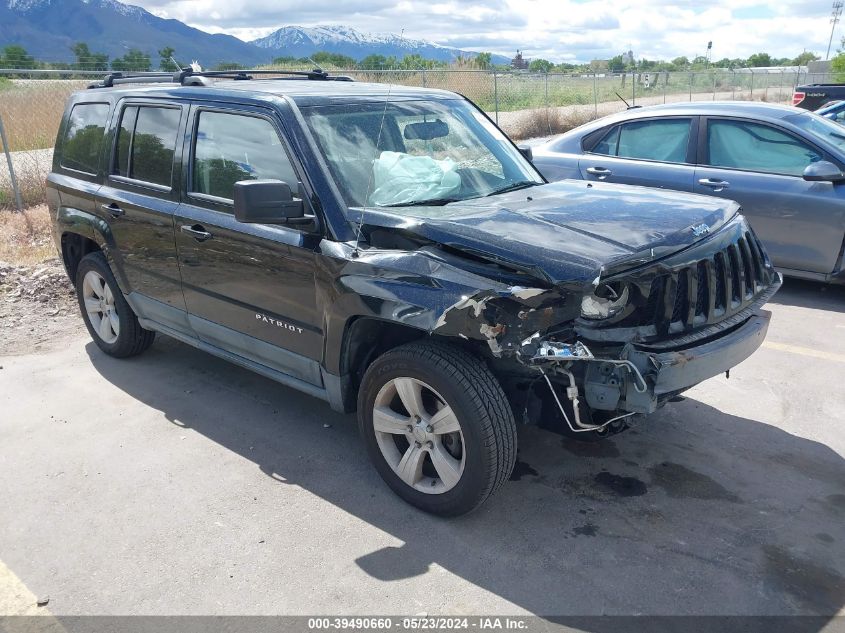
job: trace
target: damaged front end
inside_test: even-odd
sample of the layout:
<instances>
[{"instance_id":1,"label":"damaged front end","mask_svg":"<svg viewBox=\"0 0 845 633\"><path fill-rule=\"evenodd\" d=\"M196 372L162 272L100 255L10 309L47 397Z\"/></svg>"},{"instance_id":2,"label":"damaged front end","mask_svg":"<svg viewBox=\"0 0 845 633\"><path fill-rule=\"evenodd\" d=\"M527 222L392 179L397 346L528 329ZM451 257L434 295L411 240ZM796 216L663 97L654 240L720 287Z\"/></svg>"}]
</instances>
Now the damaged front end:
<instances>
[{"instance_id":1,"label":"damaged front end","mask_svg":"<svg viewBox=\"0 0 845 633\"><path fill-rule=\"evenodd\" d=\"M558 413L572 433L620 431L638 414L650 414L676 395L706 379L724 373L751 355L763 343L771 314L760 309L780 285L780 278L742 215L736 217L716 234L672 255L624 270L602 268L591 282L556 283L551 289L514 286L465 296L443 311L430 331L435 334L479 341L489 349L492 364L517 410L529 422Z\"/></svg>"}]
</instances>

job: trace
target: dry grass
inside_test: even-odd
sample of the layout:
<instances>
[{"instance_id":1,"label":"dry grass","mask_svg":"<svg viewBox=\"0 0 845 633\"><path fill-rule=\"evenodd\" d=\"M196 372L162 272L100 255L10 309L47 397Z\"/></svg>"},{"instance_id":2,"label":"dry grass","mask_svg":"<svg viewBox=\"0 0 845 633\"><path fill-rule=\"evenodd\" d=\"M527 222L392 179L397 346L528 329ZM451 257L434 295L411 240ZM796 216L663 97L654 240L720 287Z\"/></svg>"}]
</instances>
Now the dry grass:
<instances>
[{"instance_id":1,"label":"dry grass","mask_svg":"<svg viewBox=\"0 0 845 633\"><path fill-rule=\"evenodd\" d=\"M504 130L513 140L520 140L555 135L571 130L594 119L594 115L592 111L567 108L543 108L525 112L513 121L503 124Z\"/></svg>"},{"instance_id":2,"label":"dry grass","mask_svg":"<svg viewBox=\"0 0 845 633\"><path fill-rule=\"evenodd\" d=\"M0 212L0 260L18 266L33 266L58 257L51 235L51 219L46 205L40 205L26 210L22 213L7 211Z\"/></svg>"},{"instance_id":3,"label":"dry grass","mask_svg":"<svg viewBox=\"0 0 845 633\"><path fill-rule=\"evenodd\" d=\"M24 80L17 80L9 87L5 87L0 98L0 112L6 131L11 151L33 150L53 147L67 99L71 93L84 88L89 82L82 81Z\"/></svg>"}]
</instances>

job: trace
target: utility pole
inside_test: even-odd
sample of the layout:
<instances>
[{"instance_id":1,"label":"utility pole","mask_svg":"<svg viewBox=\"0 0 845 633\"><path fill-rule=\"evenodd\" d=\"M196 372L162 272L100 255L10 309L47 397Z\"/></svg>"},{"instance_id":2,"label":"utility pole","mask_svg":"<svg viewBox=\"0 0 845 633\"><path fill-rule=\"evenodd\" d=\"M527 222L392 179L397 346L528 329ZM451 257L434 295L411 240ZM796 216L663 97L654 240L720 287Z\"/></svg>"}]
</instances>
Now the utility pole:
<instances>
[{"instance_id":1,"label":"utility pole","mask_svg":"<svg viewBox=\"0 0 845 633\"><path fill-rule=\"evenodd\" d=\"M843 9L843 0L834 0L832 5L831 20L830 18L831 26L831 32L825 60L829 60L830 51L836 26L840 19Z\"/></svg>"}]
</instances>

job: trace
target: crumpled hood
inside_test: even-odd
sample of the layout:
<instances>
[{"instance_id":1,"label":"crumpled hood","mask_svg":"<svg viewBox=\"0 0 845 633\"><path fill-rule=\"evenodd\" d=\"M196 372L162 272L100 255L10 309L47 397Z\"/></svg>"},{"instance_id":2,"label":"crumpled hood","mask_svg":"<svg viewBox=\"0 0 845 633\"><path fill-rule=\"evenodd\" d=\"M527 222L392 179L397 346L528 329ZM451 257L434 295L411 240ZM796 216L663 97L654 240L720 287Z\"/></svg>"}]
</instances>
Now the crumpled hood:
<instances>
[{"instance_id":1,"label":"crumpled hood","mask_svg":"<svg viewBox=\"0 0 845 633\"><path fill-rule=\"evenodd\" d=\"M504 194L440 206L366 209L363 225L397 228L462 251L531 271L551 284L592 281L602 269L609 272L619 271L678 251L715 232L738 212L739 206L734 202L711 197L650 188L578 181L561 181Z\"/></svg>"}]
</instances>

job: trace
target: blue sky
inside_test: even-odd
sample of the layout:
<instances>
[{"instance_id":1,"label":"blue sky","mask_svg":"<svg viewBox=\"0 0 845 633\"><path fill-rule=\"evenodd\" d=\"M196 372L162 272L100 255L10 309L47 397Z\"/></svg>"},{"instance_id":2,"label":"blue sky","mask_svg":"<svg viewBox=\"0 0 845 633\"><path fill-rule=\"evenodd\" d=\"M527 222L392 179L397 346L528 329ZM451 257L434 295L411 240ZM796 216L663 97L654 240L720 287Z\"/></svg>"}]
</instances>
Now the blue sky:
<instances>
[{"instance_id":1,"label":"blue sky","mask_svg":"<svg viewBox=\"0 0 845 633\"><path fill-rule=\"evenodd\" d=\"M206 31L229 33L247 40L262 36L284 25L312 26L338 23L367 32L405 32L406 37L429 40L472 50L489 51L511 56L518 47L530 58L542 57L554 61L584 61L607 58L632 48L637 58L670 59L681 55L691 58L704 53L708 40L713 42L713 59L743 57L763 50L777 57L794 57L805 49L824 56L830 34L830 0L783 0L776 4L754 0L713 0L709 2L682 0L486 0L311 0L307 2L285 0L133 0L158 15L179 19ZM840 24L834 37L834 51L843 32Z\"/></svg>"}]
</instances>

